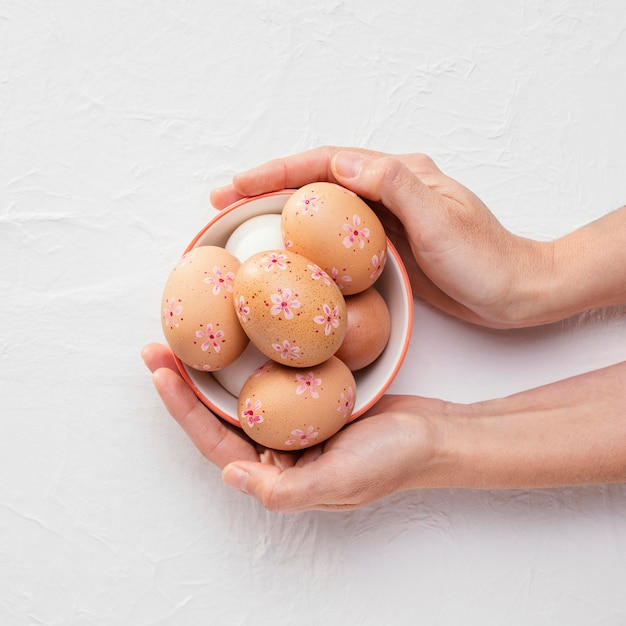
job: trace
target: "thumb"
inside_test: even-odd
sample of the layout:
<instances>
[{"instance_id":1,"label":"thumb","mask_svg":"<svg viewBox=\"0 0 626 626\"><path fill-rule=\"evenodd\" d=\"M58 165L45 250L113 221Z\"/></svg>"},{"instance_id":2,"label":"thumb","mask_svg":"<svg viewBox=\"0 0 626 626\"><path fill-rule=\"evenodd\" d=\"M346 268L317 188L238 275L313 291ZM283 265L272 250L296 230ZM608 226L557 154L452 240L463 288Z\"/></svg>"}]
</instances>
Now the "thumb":
<instances>
[{"instance_id":1,"label":"thumb","mask_svg":"<svg viewBox=\"0 0 626 626\"><path fill-rule=\"evenodd\" d=\"M281 469L275 465L256 462L237 461L229 464L222 470L222 478L225 484L251 496L257 499L267 510L274 511L293 512L307 508L309 503L304 501L303 495L306 494L306 488L301 489L297 481L290 486L290 481L285 479L285 472L292 472L298 468Z\"/></svg>"},{"instance_id":2,"label":"thumb","mask_svg":"<svg viewBox=\"0 0 626 626\"><path fill-rule=\"evenodd\" d=\"M407 220L417 212L420 218L427 216L431 207L439 203L439 195L422 182L401 160L392 156L370 157L358 152L338 151L331 160L331 169L338 183L348 188L359 195L373 201L380 202L403 222L407 226Z\"/></svg>"},{"instance_id":3,"label":"thumb","mask_svg":"<svg viewBox=\"0 0 626 626\"><path fill-rule=\"evenodd\" d=\"M237 461L226 466L221 473L224 483L257 499L267 510L293 513L316 509L321 510L334 510L358 506L358 501L351 506L343 501L340 491L337 487L336 473L325 471L314 463L308 463L302 466L293 466L282 469L276 465L259 462Z\"/></svg>"}]
</instances>

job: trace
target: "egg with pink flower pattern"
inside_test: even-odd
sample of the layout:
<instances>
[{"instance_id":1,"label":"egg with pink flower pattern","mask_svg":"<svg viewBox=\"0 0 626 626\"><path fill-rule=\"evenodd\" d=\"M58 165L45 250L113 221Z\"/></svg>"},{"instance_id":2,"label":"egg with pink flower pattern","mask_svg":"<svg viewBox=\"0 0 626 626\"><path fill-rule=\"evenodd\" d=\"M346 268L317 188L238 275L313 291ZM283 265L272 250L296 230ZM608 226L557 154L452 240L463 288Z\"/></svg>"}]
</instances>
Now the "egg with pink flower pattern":
<instances>
[{"instance_id":1,"label":"egg with pink flower pattern","mask_svg":"<svg viewBox=\"0 0 626 626\"><path fill-rule=\"evenodd\" d=\"M301 450L322 442L336 433L345 425L351 414L356 400L356 384L352 373L344 363L334 356L323 363L309 368L296 368L285 366L270 360L254 372L243 385L238 400L238 419L243 430L251 439L264 446L278 450Z\"/></svg>"},{"instance_id":2,"label":"egg with pink flower pattern","mask_svg":"<svg viewBox=\"0 0 626 626\"><path fill-rule=\"evenodd\" d=\"M161 307L161 318L164 335L174 354L187 366L202 371L212 371L222 369L237 359L248 345L249 340L238 322L232 299L233 282L240 265L239 261L223 248L215 246L199 246L189 251L180 259L171 272L164 289Z\"/></svg>"},{"instance_id":3,"label":"egg with pink flower pattern","mask_svg":"<svg viewBox=\"0 0 626 626\"><path fill-rule=\"evenodd\" d=\"M308 258L286 250L266 250L253 255L242 263L233 280L233 294L235 309L244 332L263 354L279 363L293 367L306 367L318 364L330 358L340 346L346 333L347 321L345 300L337 286L326 272Z\"/></svg>"},{"instance_id":4,"label":"egg with pink flower pattern","mask_svg":"<svg viewBox=\"0 0 626 626\"><path fill-rule=\"evenodd\" d=\"M291 195L282 209L281 222L283 240L287 249L309 258L320 266L336 283L344 296L361 292L373 285L383 271L387 258L387 238L382 224L372 209L358 196L351 191L337 184L326 182L318 182L303 186Z\"/></svg>"}]
</instances>

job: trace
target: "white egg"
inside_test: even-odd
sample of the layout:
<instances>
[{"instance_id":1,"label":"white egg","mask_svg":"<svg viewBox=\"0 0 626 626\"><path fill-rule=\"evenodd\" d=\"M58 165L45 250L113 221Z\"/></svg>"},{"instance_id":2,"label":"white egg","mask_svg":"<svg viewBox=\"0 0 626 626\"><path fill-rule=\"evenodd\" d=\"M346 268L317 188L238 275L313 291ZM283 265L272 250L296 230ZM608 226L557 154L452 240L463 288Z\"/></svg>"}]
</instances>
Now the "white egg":
<instances>
[{"instance_id":1,"label":"white egg","mask_svg":"<svg viewBox=\"0 0 626 626\"><path fill-rule=\"evenodd\" d=\"M246 348L240 356L236 360L226 367L212 373L214 377L222 387L235 397L238 397L243 385L252 373L267 361L267 357L257 349L252 342L249 342Z\"/></svg>"},{"instance_id":2,"label":"white egg","mask_svg":"<svg viewBox=\"0 0 626 626\"><path fill-rule=\"evenodd\" d=\"M281 228L281 214L264 214L248 219L235 229L224 247L241 262L258 252L273 249L284 249Z\"/></svg>"}]
</instances>

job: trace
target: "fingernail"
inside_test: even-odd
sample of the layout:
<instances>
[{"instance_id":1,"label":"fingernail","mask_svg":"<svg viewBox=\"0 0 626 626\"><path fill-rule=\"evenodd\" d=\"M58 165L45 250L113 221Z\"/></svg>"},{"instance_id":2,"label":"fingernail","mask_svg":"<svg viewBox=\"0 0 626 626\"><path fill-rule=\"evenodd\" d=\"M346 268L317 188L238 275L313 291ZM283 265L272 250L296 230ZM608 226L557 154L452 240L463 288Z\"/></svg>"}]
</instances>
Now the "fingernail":
<instances>
[{"instance_id":1,"label":"fingernail","mask_svg":"<svg viewBox=\"0 0 626 626\"><path fill-rule=\"evenodd\" d=\"M232 189L232 185L222 185L224 186L217 187L211 190L209 195L211 200L214 197L229 191Z\"/></svg>"},{"instance_id":2,"label":"fingernail","mask_svg":"<svg viewBox=\"0 0 626 626\"><path fill-rule=\"evenodd\" d=\"M341 151L334 156L333 163L333 168L337 174L345 178L355 178L359 173L362 165L365 160L364 156L358 153L346 151Z\"/></svg>"},{"instance_id":3,"label":"fingernail","mask_svg":"<svg viewBox=\"0 0 626 626\"><path fill-rule=\"evenodd\" d=\"M222 473L222 478L225 484L238 490L243 493L247 493L246 486L249 475L247 472L236 466L228 465L230 466L225 467Z\"/></svg>"}]
</instances>

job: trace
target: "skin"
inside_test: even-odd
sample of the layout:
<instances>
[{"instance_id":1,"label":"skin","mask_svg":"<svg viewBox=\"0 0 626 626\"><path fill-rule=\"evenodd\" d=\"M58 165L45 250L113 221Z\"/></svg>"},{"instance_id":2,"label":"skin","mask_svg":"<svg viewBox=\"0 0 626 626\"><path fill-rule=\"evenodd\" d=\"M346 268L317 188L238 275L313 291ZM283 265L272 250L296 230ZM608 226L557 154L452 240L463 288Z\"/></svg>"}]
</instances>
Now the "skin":
<instances>
[{"instance_id":1,"label":"skin","mask_svg":"<svg viewBox=\"0 0 626 626\"><path fill-rule=\"evenodd\" d=\"M374 408L327 441L301 453L284 453L258 448L242 432L223 423L204 407L179 375L169 347L150 343L141 353L166 408L206 458L221 469L225 483L253 497L269 510L291 513L314 509L337 510L361 507L390 494L409 489L447 487L488 489L568 486L626 481L626 362L500 399L465 405L414 396L385 396ZM474 194L441 172L427 156L418 154L393 156L371 151L325 147L264 164L235 177L231 185L212 191L211 201L218 210L241 198L284 188L296 188L313 181L337 182L370 201L405 261L415 295L459 319L494 328L517 328L555 321L591 308L626 304L626 208L616 211L554 242L538 242L510 234Z\"/></svg>"}]
</instances>

